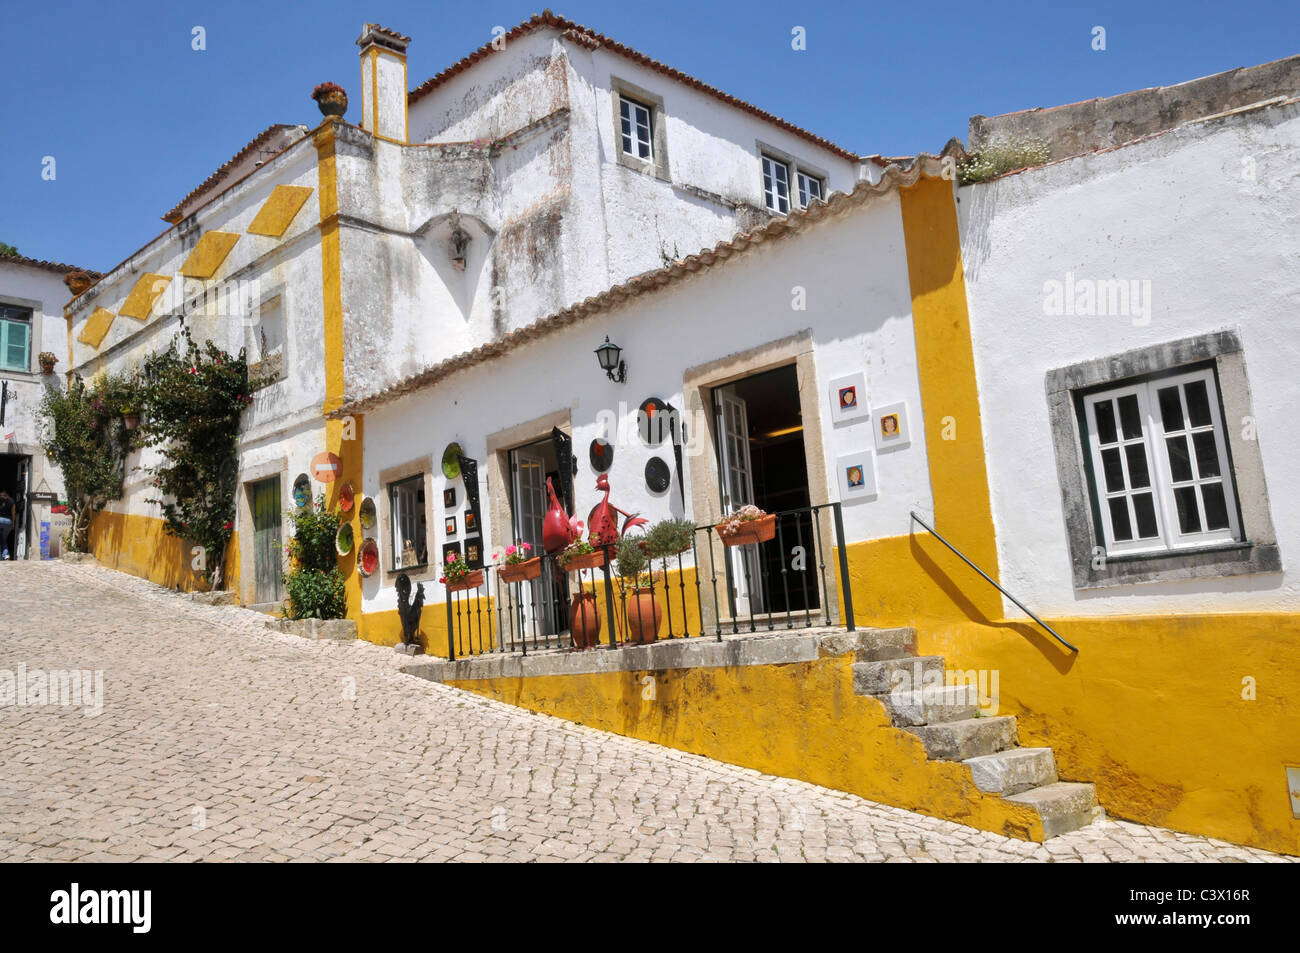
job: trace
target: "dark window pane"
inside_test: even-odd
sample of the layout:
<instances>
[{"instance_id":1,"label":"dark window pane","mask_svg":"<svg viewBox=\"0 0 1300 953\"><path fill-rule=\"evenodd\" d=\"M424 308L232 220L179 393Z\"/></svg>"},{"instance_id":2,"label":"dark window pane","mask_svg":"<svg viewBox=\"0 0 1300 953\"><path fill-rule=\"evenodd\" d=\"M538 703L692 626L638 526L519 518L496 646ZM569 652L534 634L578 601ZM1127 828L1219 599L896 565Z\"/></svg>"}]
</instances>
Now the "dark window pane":
<instances>
[{"instance_id":1,"label":"dark window pane","mask_svg":"<svg viewBox=\"0 0 1300 953\"><path fill-rule=\"evenodd\" d=\"M1110 510L1113 533L1116 541L1126 541L1132 539L1132 533L1126 498L1119 497L1108 500Z\"/></svg>"},{"instance_id":2,"label":"dark window pane","mask_svg":"<svg viewBox=\"0 0 1300 953\"><path fill-rule=\"evenodd\" d=\"M1201 489L1206 518L1206 530L1212 530L1224 529L1229 527L1229 521L1225 496L1221 482L1202 485Z\"/></svg>"},{"instance_id":3,"label":"dark window pane","mask_svg":"<svg viewBox=\"0 0 1300 953\"><path fill-rule=\"evenodd\" d=\"M1109 448L1102 451L1102 459L1105 476L1106 487L1108 492L1117 492L1125 489L1121 458L1118 448Z\"/></svg>"},{"instance_id":4,"label":"dark window pane","mask_svg":"<svg viewBox=\"0 0 1300 953\"><path fill-rule=\"evenodd\" d=\"M1140 488L1150 486L1150 481L1146 457L1145 445L1139 443L1126 446L1125 451L1127 458L1130 484L1131 488Z\"/></svg>"},{"instance_id":5,"label":"dark window pane","mask_svg":"<svg viewBox=\"0 0 1300 953\"><path fill-rule=\"evenodd\" d=\"M1149 493L1134 495L1133 500L1139 538L1151 538L1158 535L1153 496Z\"/></svg>"},{"instance_id":6,"label":"dark window pane","mask_svg":"<svg viewBox=\"0 0 1300 953\"><path fill-rule=\"evenodd\" d=\"M1184 430L1181 405L1177 386L1172 386L1158 390L1158 395L1162 421L1165 432Z\"/></svg>"},{"instance_id":7,"label":"dark window pane","mask_svg":"<svg viewBox=\"0 0 1300 953\"><path fill-rule=\"evenodd\" d=\"M1142 431L1137 397L1133 395L1128 395L1118 399L1122 431L1125 438L1134 439L1142 436Z\"/></svg>"},{"instance_id":8,"label":"dark window pane","mask_svg":"<svg viewBox=\"0 0 1300 953\"><path fill-rule=\"evenodd\" d=\"M1194 426L1208 426L1211 422L1211 416L1208 395L1205 382L1197 380L1184 385L1190 423Z\"/></svg>"},{"instance_id":9,"label":"dark window pane","mask_svg":"<svg viewBox=\"0 0 1300 953\"><path fill-rule=\"evenodd\" d=\"M1099 442L1101 444L1110 444L1116 442L1116 427L1112 402L1108 400L1096 404L1094 409Z\"/></svg>"},{"instance_id":10,"label":"dark window pane","mask_svg":"<svg viewBox=\"0 0 1300 953\"><path fill-rule=\"evenodd\" d=\"M1181 532L1186 533L1197 532L1201 531L1199 512L1197 507L1195 487L1181 487L1174 490Z\"/></svg>"},{"instance_id":11,"label":"dark window pane","mask_svg":"<svg viewBox=\"0 0 1300 953\"><path fill-rule=\"evenodd\" d=\"M1193 479L1186 438L1180 435L1175 437L1166 438L1172 478L1176 483Z\"/></svg>"},{"instance_id":12,"label":"dark window pane","mask_svg":"<svg viewBox=\"0 0 1300 953\"><path fill-rule=\"evenodd\" d=\"M1193 442L1196 454L1198 474L1200 478L1220 476L1220 468L1216 441L1213 431L1201 431L1193 435Z\"/></svg>"}]
</instances>

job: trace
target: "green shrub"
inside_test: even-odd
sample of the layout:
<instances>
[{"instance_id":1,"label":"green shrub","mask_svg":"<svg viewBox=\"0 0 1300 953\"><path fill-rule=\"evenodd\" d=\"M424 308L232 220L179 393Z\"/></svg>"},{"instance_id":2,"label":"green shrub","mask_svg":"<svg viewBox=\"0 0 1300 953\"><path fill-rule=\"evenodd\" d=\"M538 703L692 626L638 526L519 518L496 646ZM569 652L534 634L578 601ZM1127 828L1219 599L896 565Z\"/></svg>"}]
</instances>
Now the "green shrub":
<instances>
[{"instance_id":1,"label":"green shrub","mask_svg":"<svg viewBox=\"0 0 1300 953\"><path fill-rule=\"evenodd\" d=\"M286 613L290 619L316 618L321 619L344 618L347 609L343 575L339 568L335 540L341 521L340 514L327 510L324 495L319 495L313 504L289 512L295 531L288 545L290 568L284 579L288 599Z\"/></svg>"},{"instance_id":2,"label":"green shrub","mask_svg":"<svg viewBox=\"0 0 1300 953\"><path fill-rule=\"evenodd\" d=\"M639 581L646 572L649 564L644 537L623 536L617 541L615 552L617 574L623 580L633 586L639 585Z\"/></svg>"},{"instance_id":3,"label":"green shrub","mask_svg":"<svg viewBox=\"0 0 1300 953\"><path fill-rule=\"evenodd\" d=\"M312 569L298 569L288 575L285 580L288 599L287 614L290 619L339 619L346 614L346 596L343 576L338 567L327 571Z\"/></svg>"},{"instance_id":4,"label":"green shrub","mask_svg":"<svg viewBox=\"0 0 1300 953\"><path fill-rule=\"evenodd\" d=\"M663 559L688 550L692 547L695 529L694 525L691 521L682 519L665 519L653 525L646 535L645 540L648 555L653 559Z\"/></svg>"},{"instance_id":5,"label":"green shrub","mask_svg":"<svg viewBox=\"0 0 1300 953\"><path fill-rule=\"evenodd\" d=\"M1048 145L1039 138L991 141L983 148L969 155L967 159L958 166L958 179L961 184L982 182L1013 170L1041 165L1047 162L1050 154Z\"/></svg>"}]
</instances>

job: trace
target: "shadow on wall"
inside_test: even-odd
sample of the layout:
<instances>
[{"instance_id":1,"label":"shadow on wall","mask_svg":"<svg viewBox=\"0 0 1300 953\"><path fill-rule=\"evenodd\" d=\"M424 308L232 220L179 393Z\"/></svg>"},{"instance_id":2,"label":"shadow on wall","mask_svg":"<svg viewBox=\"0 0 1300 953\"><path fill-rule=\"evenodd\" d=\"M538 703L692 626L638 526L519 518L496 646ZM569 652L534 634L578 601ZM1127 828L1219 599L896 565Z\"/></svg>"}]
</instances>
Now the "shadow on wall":
<instances>
[{"instance_id":1,"label":"shadow on wall","mask_svg":"<svg viewBox=\"0 0 1300 953\"><path fill-rule=\"evenodd\" d=\"M162 520L150 517L101 511L92 518L89 536L89 548L98 561L105 566L140 577L170 588L185 591L200 591L208 588L201 574L192 568L193 556L190 544L168 533ZM226 555L226 588L238 591L239 574L238 539L233 534Z\"/></svg>"}]
</instances>

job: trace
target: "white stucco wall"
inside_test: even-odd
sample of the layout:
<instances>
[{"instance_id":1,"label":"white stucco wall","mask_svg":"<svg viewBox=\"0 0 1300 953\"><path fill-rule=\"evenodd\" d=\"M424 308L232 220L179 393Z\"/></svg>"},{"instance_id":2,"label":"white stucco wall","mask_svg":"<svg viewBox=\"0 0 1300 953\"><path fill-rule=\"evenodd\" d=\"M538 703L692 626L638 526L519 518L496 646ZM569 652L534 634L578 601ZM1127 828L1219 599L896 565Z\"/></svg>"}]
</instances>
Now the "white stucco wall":
<instances>
[{"instance_id":1,"label":"white stucco wall","mask_svg":"<svg viewBox=\"0 0 1300 953\"><path fill-rule=\"evenodd\" d=\"M1296 330L1297 277L1300 273L1300 173L1294 160L1300 145L1300 107L1294 104L1188 125L1146 141L960 189L959 214L1002 582L1039 613L1088 615L1225 610L1295 610L1300 600L1295 560L1300 557L1300 512L1291 498L1300 461L1300 428L1294 411L1300 396L1300 336ZM1085 592L1074 591L1044 384L1048 370L1229 327L1241 335L1274 527L1286 572L1143 584ZM1077 279L1149 281L1151 311L1123 316L1053 316L1044 312L1045 282L1064 282L1069 272Z\"/></svg>"},{"instance_id":2,"label":"white stucco wall","mask_svg":"<svg viewBox=\"0 0 1300 953\"><path fill-rule=\"evenodd\" d=\"M910 507L932 508L915 362L910 299L898 199L891 194L838 220L758 249L661 291L636 298L624 305L367 413L363 492L376 497L387 490L379 483L379 472L424 457L433 473L434 520L430 527L429 552L436 555L444 544L442 490L447 484L438 466L444 446L455 439L479 464L481 500L488 500L486 440L489 434L557 412L569 412L579 470L575 480L576 512L584 519L600 497L586 454L591 439L603 435L617 445L609 479L613 504L654 521L684 514L675 480L665 494L651 494L644 482L644 463L659 454L672 466L671 445L648 448L636 437L635 418L639 402L652 395L684 408L683 376L686 369L811 329L831 500L840 498L831 468L836 456L872 446L871 424L865 419L838 426L830 423L827 384L832 378L863 370L872 404L908 401L914 438L908 448L877 456L878 498L844 506L846 536L851 540L907 534ZM623 386L607 381L591 352L606 334L623 346L629 378ZM375 575L363 583L366 612L395 608L396 594ZM688 417L690 441L683 462L685 480L701 454L713 454L702 424ZM486 502L482 507L485 556L508 540L510 528L494 527ZM601 431L604 419L621 412L627 441ZM375 532L385 566L392 564L387 526ZM807 290L807 311L792 310L792 288L799 284ZM701 524L720 515L716 500L710 513L692 513L688 491L686 515ZM427 601L441 601L443 592L435 582ZM464 508L463 493L458 493L456 512Z\"/></svg>"}]
</instances>

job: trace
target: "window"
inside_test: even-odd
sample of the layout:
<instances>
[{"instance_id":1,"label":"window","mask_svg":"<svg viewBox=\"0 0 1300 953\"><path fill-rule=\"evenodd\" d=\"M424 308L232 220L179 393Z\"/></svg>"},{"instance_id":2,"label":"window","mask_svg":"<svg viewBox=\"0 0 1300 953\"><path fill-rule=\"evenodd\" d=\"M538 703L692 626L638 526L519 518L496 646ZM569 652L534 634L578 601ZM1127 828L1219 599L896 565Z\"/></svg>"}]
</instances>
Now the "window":
<instances>
[{"instance_id":1,"label":"window","mask_svg":"<svg viewBox=\"0 0 1300 953\"><path fill-rule=\"evenodd\" d=\"M625 96L620 96L620 117L622 152L627 155L644 160L653 159L652 139L651 108Z\"/></svg>"},{"instance_id":2,"label":"window","mask_svg":"<svg viewBox=\"0 0 1300 953\"><path fill-rule=\"evenodd\" d=\"M15 371L30 371L30 352L33 311L29 309L0 305L0 368Z\"/></svg>"},{"instance_id":3,"label":"window","mask_svg":"<svg viewBox=\"0 0 1300 953\"><path fill-rule=\"evenodd\" d=\"M765 202L768 209L783 214L788 213L790 208L789 195L789 167L783 162L765 154L762 157L762 165Z\"/></svg>"},{"instance_id":4,"label":"window","mask_svg":"<svg viewBox=\"0 0 1300 953\"><path fill-rule=\"evenodd\" d=\"M1214 371L1210 367L1143 380L1083 397L1093 497L1107 553L1159 552L1240 540L1237 505Z\"/></svg>"},{"instance_id":5,"label":"window","mask_svg":"<svg viewBox=\"0 0 1300 953\"><path fill-rule=\"evenodd\" d=\"M798 189L800 207L807 208L813 201L824 199L823 180L801 170L797 174Z\"/></svg>"},{"instance_id":6,"label":"window","mask_svg":"<svg viewBox=\"0 0 1300 953\"><path fill-rule=\"evenodd\" d=\"M389 485L391 539L394 571L427 566L428 561L427 538L427 521L425 503L424 475L417 475Z\"/></svg>"}]
</instances>

